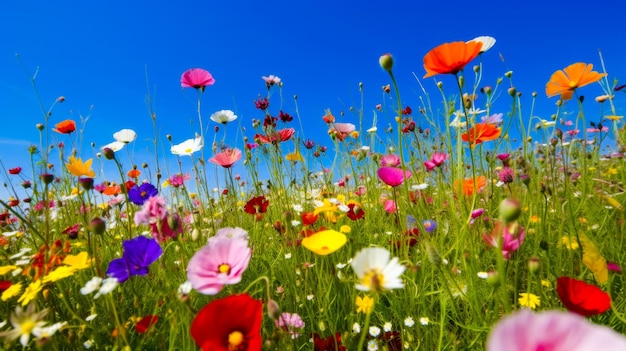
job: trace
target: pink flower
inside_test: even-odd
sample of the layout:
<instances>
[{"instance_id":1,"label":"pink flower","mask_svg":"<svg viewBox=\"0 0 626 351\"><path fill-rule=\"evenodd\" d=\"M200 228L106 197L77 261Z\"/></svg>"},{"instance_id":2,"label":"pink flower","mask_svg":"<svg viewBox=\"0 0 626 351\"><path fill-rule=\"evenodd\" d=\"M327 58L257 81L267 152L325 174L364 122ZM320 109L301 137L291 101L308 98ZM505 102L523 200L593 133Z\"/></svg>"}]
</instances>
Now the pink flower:
<instances>
[{"instance_id":1,"label":"pink flower","mask_svg":"<svg viewBox=\"0 0 626 351\"><path fill-rule=\"evenodd\" d=\"M356 130L356 126L354 124L348 123L334 123L334 128L337 132L347 134L349 134L355 131Z\"/></svg>"},{"instance_id":2,"label":"pink flower","mask_svg":"<svg viewBox=\"0 0 626 351\"><path fill-rule=\"evenodd\" d=\"M190 260L187 267L187 276L193 288L203 294L210 295L214 295L220 292L225 285L230 284L236 284L240 282L244 271L247 267L251 257L251 250L248 246L248 241L240 238L214 237L207 245L198 250Z\"/></svg>"},{"instance_id":3,"label":"pink flower","mask_svg":"<svg viewBox=\"0 0 626 351\"><path fill-rule=\"evenodd\" d=\"M401 161L398 155L394 154L388 154L390 155L385 155L381 157L381 166L384 167L398 167L401 163Z\"/></svg>"},{"instance_id":4,"label":"pink flower","mask_svg":"<svg viewBox=\"0 0 626 351\"><path fill-rule=\"evenodd\" d=\"M388 213L392 213L396 212L397 208L397 206L394 200L388 199L387 199L384 204L384 210Z\"/></svg>"},{"instance_id":5,"label":"pink flower","mask_svg":"<svg viewBox=\"0 0 626 351\"><path fill-rule=\"evenodd\" d=\"M284 312L280 316L275 322L276 327L278 327L282 329L290 334L292 339L296 338L300 335L299 332L305 327L305 323L297 313L293 313Z\"/></svg>"},{"instance_id":6,"label":"pink flower","mask_svg":"<svg viewBox=\"0 0 626 351\"><path fill-rule=\"evenodd\" d=\"M193 68L184 72L181 77L181 86L184 88L192 88L204 90L206 86L214 85L215 81L211 74L207 71L203 69L197 68Z\"/></svg>"},{"instance_id":7,"label":"pink flower","mask_svg":"<svg viewBox=\"0 0 626 351\"><path fill-rule=\"evenodd\" d=\"M593 351L597 350L610 351L626 350L626 338L622 335L607 327L594 324L582 317L572 313L557 311L549 311L534 313L527 308L505 317L495 325L488 338L486 351L533 351L537 350L548 351Z\"/></svg>"},{"instance_id":8,"label":"pink flower","mask_svg":"<svg viewBox=\"0 0 626 351\"><path fill-rule=\"evenodd\" d=\"M227 149L217 154L209 159L209 162L219 165L225 168L229 168L242 157L242 151L236 148L232 149Z\"/></svg>"},{"instance_id":9,"label":"pink flower","mask_svg":"<svg viewBox=\"0 0 626 351\"><path fill-rule=\"evenodd\" d=\"M395 187L403 183L405 179L411 177L411 171L405 171L401 169L392 167L380 167L377 172L379 177L385 184Z\"/></svg>"},{"instance_id":10,"label":"pink flower","mask_svg":"<svg viewBox=\"0 0 626 351\"><path fill-rule=\"evenodd\" d=\"M210 243L213 241L218 240L223 238L230 239L235 239L248 240L248 233L244 229L237 227L234 228L230 227L220 228L216 233L214 237L209 238L208 242Z\"/></svg>"},{"instance_id":11,"label":"pink flower","mask_svg":"<svg viewBox=\"0 0 626 351\"><path fill-rule=\"evenodd\" d=\"M268 87L272 86L281 82L281 80L279 77L272 75L268 75L270 76L262 76L262 78L265 82L267 86Z\"/></svg>"},{"instance_id":12,"label":"pink flower","mask_svg":"<svg viewBox=\"0 0 626 351\"><path fill-rule=\"evenodd\" d=\"M523 242L525 235L525 228L516 223L508 224L509 225L498 222L491 234L483 234L483 239L485 243L495 248L499 247L499 239L502 234L502 253L505 260L509 260L513 252L517 251Z\"/></svg>"},{"instance_id":13,"label":"pink flower","mask_svg":"<svg viewBox=\"0 0 626 351\"><path fill-rule=\"evenodd\" d=\"M448 154L439 152L435 152L431 157L431 159L424 162L425 168L426 166L427 171L430 171L437 167L441 166L448 158Z\"/></svg>"},{"instance_id":14,"label":"pink flower","mask_svg":"<svg viewBox=\"0 0 626 351\"><path fill-rule=\"evenodd\" d=\"M141 210L136 212L134 218L136 225L145 224L153 224L165 219L168 213L167 208L167 204L165 198L158 196L154 196L147 199L144 203Z\"/></svg>"}]
</instances>

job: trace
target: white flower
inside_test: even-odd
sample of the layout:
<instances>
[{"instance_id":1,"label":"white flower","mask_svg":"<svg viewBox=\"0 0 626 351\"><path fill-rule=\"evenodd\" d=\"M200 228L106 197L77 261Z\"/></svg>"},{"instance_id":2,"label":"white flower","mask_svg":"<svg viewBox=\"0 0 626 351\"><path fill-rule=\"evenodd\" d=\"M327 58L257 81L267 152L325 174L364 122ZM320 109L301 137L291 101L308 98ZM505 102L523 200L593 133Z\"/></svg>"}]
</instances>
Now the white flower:
<instances>
[{"instance_id":1,"label":"white flower","mask_svg":"<svg viewBox=\"0 0 626 351\"><path fill-rule=\"evenodd\" d=\"M135 140L137 135L136 132L130 129L123 129L113 134L114 139L119 142L127 144L134 141Z\"/></svg>"},{"instance_id":2,"label":"white flower","mask_svg":"<svg viewBox=\"0 0 626 351\"><path fill-rule=\"evenodd\" d=\"M480 53L483 53L487 51L492 47L495 45L496 39L490 36L479 36L469 41L468 43L473 41L482 43L482 47L481 48Z\"/></svg>"},{"instance_id":3,"label":"white flower","mask_svg":"<svg viewBox=\"0 0 626 351\"><path fill-rule=\"evenodd\" d=\"M217 123L224 124L226 124L233 121L237 119L237 115L235 115L233 111L229 110L221 110L214 113L210 116L210 119Z\"/></svg>"},{"instance_id":4,"label":"white flower","mask_svg":"<svg viewBox=\"0 0 626 351\"><path fill-rule=\"evenodd\" d=\"M372 127L366 130L367 133L376 133L377 129L377 127L375 126Z\"/></svg>"},{"instance_id":5,"label":"white flower","mask_svg":"<svg viewBox=\"0 0 626 351\"><path fill-rule=\"evenodd\" d=\"M479 272L478 271L477 276L482 279L487 279L489 275L487 272Z\"/></svg>"},{"instance_id":6,"label":"white flower","mask_svg":"<svg viewBox=\"0 0 626 351\"><path fill-rule=\"evenodd\" d=\"M429 184L427 183L424 183L420 184L415 184L411 186L411 189L414 190L423 190L427 188L428 188Z\"/></svg>"},{"instance_id":7,"label":"white flower","mask_svg":"<svg viewBox=\"0 0 626 351\"><path fill-rule=\"evenodd\" d=\"M284 255L285 259L290 259L292 257L291 253L288 253Z\"/></svg>"},{"instance_id":8,"label":"white flower","mask_svg":"<svg viewBox=\"0 0 626 351\"><path fill-rule=\"evenodd\" d=\"M368 291L372 290L377 291L385 289L389 289L404 288L404 283L400 277L404 271L406 267L398 263L397 256L390 260L390 252L386 249L378 247L370 247L362 250L356 255L351 263L352 268L358 277L360 282L356 285L357 290Z\"/></svg>"},{"instance_id":9,"label":"white flower","mask_svg":"<svg viewBox=\"0 0 626 351\"><path fill-rule=\"evenodd\" d=\"M262 78L266 83L268 85L273 85L277 84L281 82L281 80L278 76L272 75L268 75L270 76L262 76Z\"/></svg>"},{"instance_id":10,"label":"white flower","mask_svg":"<svg viewBox=\"0 0 626 351\"><path fill-rule=\"evenodd\" d=\"M390 322L386 322L383 326L383 330L386 332L391 332L392 328L392 323Z\"/></svg>"},{"instance_id":11,"label":"white flower","mask_svg":"<svg viewBox=\"0 0 626 351\"><path fill-rule=\"evenodd\" d=\"M291 223L292 226L295 227L299 226L301 223L300 221L296 220L292 220Z\"/></svg>"},{"instance_id":12,"label":"white flower","mask_svg":"<svg viewBox=\"0 0 626 351\"><path fill-rule=\"evenodd\" d=\"M193 287L190 281L186 281L180 285L177 291L177 294L179 298L189 295Z\"/></svg>"},{"instance_id":13,"label":"white flower","mask_svg":"<svg viewBox=\"0 0 626 351\"><path fill-rule=\"evenodd\" d=\"M454 118L449 125L451 126L449 127L460 128L465 127L466 123L464 119L464 114L461 110L453 112Z\"/></svg>"},{"instance_id":14,"label":"white flower","mask_svg":"<svg viewBox=\"0 0 626 351\"><path fill-rule=\"evenodd\" d=\"M83 344L86 349L88 349L92 347L94 343L95 342L91 339L88 340L83 343Z\"/></svg>"},{"instance_id":15,"label":"white flower","mask_svg":"<svg viewBox=\"0 0 626 351\"><path fill-rule=\"evenodd\" d=\"M22 248L18 253L13 255L8 258L11 259L15 259L20 258L25 254L31 251L33 249L29 248Z\"/></svg>"},{"instance_id":16,"label":"white flower","mask_svg":"<svg viewBox=\"0 0 626 351\"><path fill-rule=\"evenodd\" d=\"M414 322L413 318L409 316L410 317L405 318L404 323L405 326L410 328L410 327L414 326L415 323Z\"/></svg>"},{"instance_id":17,"label":"white flower","mask_svg":"<svg viewBox=\"0 0 626 351\"><path fill-rule=\"evenodd\" d=\"M377 344L376 340L370 340L368 341L367 350L370 351L375 351L379 350L378 344Z\"/></svg>"},{"instance_id":18,"label":"white flower","mask_svg":"<svg viewBox=\"0 0 626 351\"><path fill-rule=\"evenodd\" d=\"M304 210L303 206L299 204L293 204L292 207L294 210L295 211L300 213L301 212Z\"/></svg>"},{"instance_id":19,"label":"white flower","mask_svg":"<svg viewBox=\"0 0 626 351\"><path fill-rule=\"evenodd\" d=\"M67 324L67 322L59 322L49 326L40 326L33 328L32 333L37 339L45 339L50 337Z\"/></svg>"},{"instance_id":20,"label":"white flower","mask_svg":"<svg viewBox=\"0 0 626 351\"><path fill-rule=\"evenodd\" d=\"M34 329L45 326L46 322L41 320L48 312L48 308L35 313L35 303L30 303L25 311L19 306L17 306L14 313L11 314L9 319L13 329L6 331L0 333L0 337L4 338L7 343L19 338L21 344L24 348L29 344L30 336Z\"/></svg>"},{"instance_id":21,"label":"white flower","mask_svg":"<svg viewBox=\"0 0 626 351\"><path fill-rule=\"evenodd\" d=\"M379 327L375 326L371 326L370 328L369 326L369 333L372 337L376 337L380 334L381 330Z\"/></svg>"},{"instance_id":22,"label":"white flower","mask_svg":"<svg viewBox=\"0 0 626 351\"><path fill-rule=\"evenodd\" d=\"M89 322L93 320L97 317L97 314L92 314L88 316L85 319L85 321Z\"/></svg>"},{"instance_id":23,"label":"white flower","mask_svg":"<svg viewBox=\"0 0 626 351\"><path fill-rule=\"evenodd\" d=\"M314 299L314 295L312 294L310 294L306 296L307 300L311 301L312 300Z\"/></svg>"},{"instance_id":24,"label":"white flower","mask_svg":"<svg viewBox=\"0 0 626 351\"><path fill-rule=\"evenodd\" d=\"M419 320L421 325L428 325L430 321L428 317L421 317Z\"/></svg>"},{"instance_id":25,"label":"white flower","mask_svg":"<svg viewBox=\"0 0 626 351\"><path fill-rule=\"evenodd\" d=\"M352 329L353 333L357 334L360 333L361 329L359 324L355 322L352 327Z\"/></svg>"},{"instance_id":26,"label":"white flower","mask_svg":"<svg viewBox=\"0 0 626 351\"><path fill-rule=\"evenodd\" d=\"M94 299L96 299L102 295L103 295L107 294L111 292L117 287L119 283L117 279L113 277L111 277L103 280L100 288L98 292L94 295Z\"/></svg>"},{"instance_id":27,"label":"white flower","mask_svg":"<svg viewBox=\"0 0 626 351\"><path fill-rule=\"evenodd\" d=\"M194 153L200 150L203 146L203 139L199 136L193 139L189 139L179 144L171 146L171 150L172 154L183 156L190 156Z\"/></svg>"},{"instance_id":28,"label":"white flower","mask_svg":"<svg viewBox=\"0 0 626 351\"><path fill-rule=\"evenodd\" d=\"M84 287L80 289L80 291L82 295L86 295L90 294L95 291L99 288L102 281L102 278L95 276L91 279L91 280L86 283Z\"/></svg>"},{"instance_id":29,"label":"white flower","mask_svg":"<svg viewBox=\"0 0 626 351\"><path fill-rule=\"evenodd\" d=\"M116 152L122 149L125 145L125 143L119 141L115 141L101 147L101 150L110 149L115 152Z\"/></svg>"}]
</instances>

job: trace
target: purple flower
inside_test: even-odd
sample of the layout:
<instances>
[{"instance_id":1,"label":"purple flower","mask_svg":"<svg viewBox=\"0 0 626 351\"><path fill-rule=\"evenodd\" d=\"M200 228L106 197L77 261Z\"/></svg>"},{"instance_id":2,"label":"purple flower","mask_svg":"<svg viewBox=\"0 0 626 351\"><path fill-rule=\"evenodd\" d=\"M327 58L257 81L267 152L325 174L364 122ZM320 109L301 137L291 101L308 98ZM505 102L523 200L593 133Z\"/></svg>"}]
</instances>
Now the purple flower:
<instances>
[{"instance_id":1,"label":"purple flower","mask_svg":"<svg viewBox=\"0 0 626 351\"><path fill-rule=\"evenodd\" d=\"M483 116L481 119L482 122L496 125L497 126L501 125L503 123L502 116L503 118L503 113L497 113L490 116Z\"/></svg>"},{"instance_id":2,"label":"purple flower","mask_svg":"<svg viewBox=\"0 0 626 351\"><path fill-rule=\"evenodd\" d=\"M380 167L377 172L379 177L385 184L395 187L403 183L405 179L411 177L411 171L405 171L401 169L392 167Z\"/></svg>"},{"instance_id":3,"label":"purple flower","mask_svg":"<svg viewBox=\"0 0 626 351\"><path fill-rule=\"evenodd\" d=\"M573 313L558 311L547 311L539 313L534 313L527 308L505 317L495 325L488 338L486 351L498 351L502 350L513 351L539 350L548 351L585 351L600 350L609 351L626 350L626 338L608 327L597 325Z\"/></svg>"},{"instance_id":4,"label":"purple flower","mask_svg":"<svg viewBox=\"0 0 626 351\"><path fill-rule=\"evenodd\" d=\"M424 220L423 223L425 230L430 233L434 232L437 227L437 222L433 220Z\"/></svg>"},{"instance_id":5,"label":"purple flower","mask_svg":"<svg viewBox=\"0 0 626 351\"><path fill-rule=\"evenodd\" d=\"M512 168L508 167L503 167L498 173L499 179L500 177L500 182L507 184L512 183L514 178L514 171Z\"/></svg>"},{"instance_id":6,"label":"purple flower","mask_svg":"<svg viewBox=\"0 0 626 351\"><path fill-rule=\"evenodd\" d=\"M107 274L114 277L121 283L127 280L132 276L137 275L146 276L149 271L149 266L159 258L163 252L161 248L155 239L150 239L143 236L139 236L131 240L126 240L123 242L124 252L122 258L115 259L111 261L107 270Z\"/></svg>"},{"instance_id":7,"label":"purple flower","mask_svg":"<svg viewBox=\"0 0 626 351\"><path fill-rule=\"evenodd\" d=\"M155 186L149 183L145 183L134 187L129 190L128 194L130 201L137 205L143 205L146 200L157 195L158 191Z\"/></svg>"},{"instance_id":8,"label":"purple flower","mask_svg":"<svg viewBox=\"0 0 626 351\"><path fill-rule=\"evenodd\" d=\"M240 238L230 238L223 236L213 238L207 245L198 250L190 260L187 267L187 277L194 289L203 294L210 295L214 295L220 292L225 285L230 284L236 284L240 282L243 274L251 258L251 250L248 246L248 241Z\"/></svg>"}]
</instances>

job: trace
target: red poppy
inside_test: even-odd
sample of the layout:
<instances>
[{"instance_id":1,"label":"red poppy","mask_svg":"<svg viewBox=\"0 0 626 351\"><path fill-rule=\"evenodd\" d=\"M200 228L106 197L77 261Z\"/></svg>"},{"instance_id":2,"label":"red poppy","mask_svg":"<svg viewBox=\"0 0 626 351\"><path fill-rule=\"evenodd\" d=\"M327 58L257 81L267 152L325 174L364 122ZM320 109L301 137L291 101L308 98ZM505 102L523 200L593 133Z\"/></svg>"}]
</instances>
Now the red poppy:
<instances>
[{"instance_id":1,"label":"red poppy","mask_svg":"<svg viewBox=\"0 0 626 351\"><path fill-rule=\"evenodd\" d=\"M601 314L607 311L611 306L611 300L608 294L594 285L588 284L583 281L568 277L561 277L557 279L557 292L561 301L568 310L583 316L589 316Z\"/></svg>"},{"instance_id":2,"label":"red poppy","mask_svg":"<svg viewBox=\"0 0 626 351\"><path fill-rule=\"evenodd\" d=\"M262 144L273 143L278 143L283 142L288 140L292 137L295 132L294 128L286 128L267 135L257 134L254 136L254 140L258 143L264 143Z\"/></svg>"},{"instance_id":3,"label":"red poppy","mask_svg":"<svg viewBox=\"0 0 626 351\"><path fill-rule=\"evenodd\" d=\"M120 192L121 194L121 187L118 185L110 185L105 188L102 193L109 196L118 195Z\"/></svg>"},{"instance_id":4,"label":"red poppy","mask_svg":"<svg viewBox=\"0 0 626 351\"><path fill-rule=\"evenodd\" d=\"M131 170L127 172L128 177L131 178L137 178L141 175L141 171L137 169L131 169Z\"/></svg>"},{"instance_id":5,"label":"red poppy","mask_svg":"<svg viewBox=\"0 0 626 351\"><path fill-rule=\"evenodd\" d=\"M14 167L16 168L12 168L8 170L9 174L14 175L19 175L22 170L22 168L20 167Z\"/></svg>"},{"instance_id":6,"label":"red poppy","mask_svg":"<svg viewBox=\"0 0 626 351\"><path fill-rule=\"evenodd\" d=\"M319 215L312 212L303 212L301 215L302 223L304 226L308 226L313 224L318 220L319 216Z\"/></svg>"},{"instance_id":7,"label":"red poppy","mask_svg":"<svg viewBox=\"0 0 626 351\"><path fill-rule=\"evenodd\" d=\"M346 351L346 347L341 344L341 335L338 331L335 335L328 336L327 338L322 338L316 333L313 334L314 351Z\"/></svg>"},{"instance_id":8,"label":"red poppy","mask_svg":"<svg viewBox=\"0 0 626 351\"><path fill-rule=\"evenodd\" d=\"M501 129L492 124L488 123L479 123L470 128L469 132L462 134L462 140L466 142L470 142L470 145L473 146L480 143L497 139L501 134Z\"/></svg>"},{"instance_id":9,"label":"red poppy","mask_svg":"<svg viewBox=\"0 0 626 351\"><path fill-rule=\"evenodd\" d=\"M212 301L198 312L192 323L190 333L199 347L205 351L226 351L237 350L260 351L262 347L261 327L263 311L262 303L246 294L234 295Z\"/></svg>"},{"instance_id":10,"label":"red poppy","mask_svg":"<svg viewBox=\"0 0 626 351\"><path fill-rule=\"evenodd\" d=\"M76 130L76 123L72 120L65 120L61 122L60 122L55 125L55 129L52 129L55 131L62 134L70 134Z\"/></svg>"},{"instance_id":11,"label":"red poppy","mask_svg":"<svg viewBox=\"0 0 626 351\"><path fill-rule=\"evenodd\" d=\"M261 214L266 212L269 205L269 200L266 199L265 196L258 196L249 200L244 207L244 211L249 214L255 215L257 214Z\"/></svg>"},{"instance_id":12,"label":"red poppy","mask_svg":"<svg viewBox=\"0 0 626 351\"><path fill-rule=\"evenodd\" d=\"M136 323L135 328L136 331L141 334L145 333L151 326L157 323L159 318L158 315L145 315L140 321Z\"/></svg>"},{"instance_id":13,"label":"red poppy","mask_svg":"<svg viewBox=\"0 0 626 351\"><path fill-rule=\"evenodd\" d=\"M11 288L12 282L7 280L4 280L0 281L0 292L5 292L3 291L7 290L10 286Z\"/></svg>"},{"instance_id":14,"label":"red poppy","mask_svg":"<svg viewBox=\"0 0 626 351\"><path fill-rule=\"evenodd\" d=\"M434 48L425 55L423 60L425 69L427 73L424 78L431 77L440 74L455 74L460 71L481 52L482 43L477 41L470 41L468 42L457 42L445 43Z\"/></svg>"}]
</instances>

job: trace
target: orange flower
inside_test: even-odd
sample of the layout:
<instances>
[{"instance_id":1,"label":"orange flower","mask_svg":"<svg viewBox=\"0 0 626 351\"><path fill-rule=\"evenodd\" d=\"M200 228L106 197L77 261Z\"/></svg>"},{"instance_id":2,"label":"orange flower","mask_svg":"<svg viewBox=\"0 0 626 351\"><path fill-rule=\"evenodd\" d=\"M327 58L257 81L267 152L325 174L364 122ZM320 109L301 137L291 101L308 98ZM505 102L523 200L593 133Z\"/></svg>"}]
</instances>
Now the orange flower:
<instances>
[{"instance_id":1,"label":"orange flower","mask_svg":"<svg viewBox=\"0 0 626 351\"><path fill-rule=\"evenodd\" d=\"M551 76L550 80L546 85L546 93L548 97L560 95L562 100L567 100L571 99L575 89L598 81L608 74L604 73L600 73L596 71L592 71L593 65L579 62L571 65L562 70L558 70Z\"/></svg>"},{"instance_id":2,"label":"orange flower","mask_svg":"<svg viewBox=\"0 0 626 351\"><path fill-rule=\"evenodd\" d=\"M137 178L141 175L141 171L137 169L133 169L129 171L128 170L127 174L129 178Z\"/></svg>"},{"instance_id":3,"label":"orange flower","mask_svg":"<svg viewBox=\"0 0 626 351\"><path fill-rule=\"evenodd\" d=\"M486 141L490 141L498 138L501 134L501 129L492 124L488 123L479 123L470 128L469 132L462 134L462 140L466 142L470 142L470 146L476 145Z\"/></svg>"},{"instance_id":4,"label":"orange flower","mask_svg":"<svg viewBox=\"0 0 626 351\"><path fill-rule=\"evenodd\" d=\"M72 120L65 120L61 122L60 122L55 125L55 129L52 129L55 131L62 134L70 134L76 130L76 123Z\"/></svg>"},{"instance_id":5,"label":"orange flower","mask_svg":"<svg viewBox=\"0 0 626 351\"><path fill-rule=\"evenodd\" d=\"M472 41L468 42L457 42L445 43L434 48L425 55L423 61L427 73L424 78L431 77L440 74L456 74L461 70L480 53L482 47L482 43L478 41Z\"/></svg>"},{"instance_id":6,"label":"orange flower","mask_svg":"<svg viewBox=\"0 0 626 351\"><path fill-rule=\"evenodd\" d=\"M111 195L116 195L120 193L121 193L121 187L118 185L110 185L112 186L107 186L103 192L104 195L113 196Z\"/></svg>"},{"instance_id":7,"label":"orange flower","mask_svg":"<svg viewBox=\"0 0 626 351\"><path fill-rule=\"evenodd\" d=\"M486 180L485 176L480 176L473 178L468 178L463 180L462 184L457 180L455 183L455 188L456 188L463 192L463 194L469 196L473 195L474 191L474 184L476 184L476 191L479 192L486 186Z\"/></svg>"}]
</instances>

